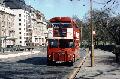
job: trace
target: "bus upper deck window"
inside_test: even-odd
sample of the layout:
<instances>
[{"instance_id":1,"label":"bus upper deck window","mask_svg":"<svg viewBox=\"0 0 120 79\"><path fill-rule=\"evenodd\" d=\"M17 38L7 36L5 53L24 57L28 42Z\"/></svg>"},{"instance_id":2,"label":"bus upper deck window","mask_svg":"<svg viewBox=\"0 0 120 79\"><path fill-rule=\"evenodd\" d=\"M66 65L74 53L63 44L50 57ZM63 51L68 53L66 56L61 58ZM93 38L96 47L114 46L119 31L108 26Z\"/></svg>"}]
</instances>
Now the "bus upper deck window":
<instances>
[{"instance_id":1,"label":"bus upper deck window","mask_svg":"<svg viewBox=\"0 0 120 79\"><path fill-rule=\"evenodd\" d=\"M49 42L50 47L53 48L57 48L58 46L58 40L50 39Z\"/></svg>"}]
</instances>

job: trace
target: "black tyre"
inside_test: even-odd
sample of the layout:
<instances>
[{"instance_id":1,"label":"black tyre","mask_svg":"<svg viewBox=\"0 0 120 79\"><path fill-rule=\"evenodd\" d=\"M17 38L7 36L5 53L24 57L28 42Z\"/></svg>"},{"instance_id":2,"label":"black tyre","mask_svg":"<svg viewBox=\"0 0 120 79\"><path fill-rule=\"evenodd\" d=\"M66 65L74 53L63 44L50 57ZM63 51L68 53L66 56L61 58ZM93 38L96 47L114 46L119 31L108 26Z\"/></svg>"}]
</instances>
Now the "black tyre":
<instances>
[{"instance_id":1,"label":"black tyre","mask_svg":"<svg viewBox=\"0 0 120 79\"><path fill-rule=\"evenodd\" d=\"M47 59L47 65L50 66L51 66L52 63L53 62Z\"/></svg>"},{"instance_id":2,"label":"black tyre","mask_svg":"<svg viewBox=\"0 0 120 79\"><path fill-rule=\"evenodd\" d=\"M69 66L73 66L73 61L69 62L67 62L68 67Z\"/></svg>"},{"instance_id":3,"label":"black tyre","mask_svg":"<svg viewBox=\"0 0 120 79\"><path fill-rule=\"evenodd\" d=\"M54 66L55 64L55 62L48 60L47 61L47 66Z\"/></svg>"}]
</instances>

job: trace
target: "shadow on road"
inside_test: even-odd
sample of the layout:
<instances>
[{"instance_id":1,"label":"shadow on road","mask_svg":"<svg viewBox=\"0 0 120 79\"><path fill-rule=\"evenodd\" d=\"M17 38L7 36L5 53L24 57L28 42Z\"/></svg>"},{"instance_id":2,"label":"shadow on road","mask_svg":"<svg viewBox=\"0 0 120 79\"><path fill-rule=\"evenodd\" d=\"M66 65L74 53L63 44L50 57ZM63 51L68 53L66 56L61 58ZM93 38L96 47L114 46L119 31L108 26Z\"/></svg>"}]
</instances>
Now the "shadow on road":
<instances>
[{"instance_id":1,"label":"shadow on road","mask_svg":"<svg viewBox=\"0 0 120 79\"><path fill-rule=\"evenodd\" d=\"M36 65L46 65L47 63L47 58L45 57L32 57L34 58L30 58L23 60L17 61L17 63L24 63Z\"/></svg>"},{"instance_id":2,"label":"shadow on road","mask_svg":"<svg viewBox=\"0 0 120 79\"><path fill-rule=\"evenodd\" d=\"M103 60L97 62L99 63L107 65L116 66L120 64L116 63L116 61L115 57L111 56L107 57L103 57Z\"/></svg>"}]
</instances>

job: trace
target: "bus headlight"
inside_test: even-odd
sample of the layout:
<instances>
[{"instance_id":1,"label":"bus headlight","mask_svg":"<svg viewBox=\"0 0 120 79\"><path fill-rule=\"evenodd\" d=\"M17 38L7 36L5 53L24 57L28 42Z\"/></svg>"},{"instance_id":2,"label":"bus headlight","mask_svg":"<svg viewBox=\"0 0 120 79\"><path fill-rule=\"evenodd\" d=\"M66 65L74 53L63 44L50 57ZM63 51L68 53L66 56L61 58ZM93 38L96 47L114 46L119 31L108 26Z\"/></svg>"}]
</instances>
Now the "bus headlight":
<instances>
[{"instance_id":1,"label":"bus headlight","mask_svg":"<svg viewBox=\"0 0 120 79\"><path fill-rule=\"evenodd\" d=\"M48 55L49 59L51 56L52 55Z\"/></svg>"},{"instance_id":2,"label":"bus headlight","mask_svg":"<svg viewBox=\"0 0 120 79\"><path fill-rule=\"evenodd\" d=\"M75 56L76 55L73 55L73 59Z\"/></svg>"}]
</instances>

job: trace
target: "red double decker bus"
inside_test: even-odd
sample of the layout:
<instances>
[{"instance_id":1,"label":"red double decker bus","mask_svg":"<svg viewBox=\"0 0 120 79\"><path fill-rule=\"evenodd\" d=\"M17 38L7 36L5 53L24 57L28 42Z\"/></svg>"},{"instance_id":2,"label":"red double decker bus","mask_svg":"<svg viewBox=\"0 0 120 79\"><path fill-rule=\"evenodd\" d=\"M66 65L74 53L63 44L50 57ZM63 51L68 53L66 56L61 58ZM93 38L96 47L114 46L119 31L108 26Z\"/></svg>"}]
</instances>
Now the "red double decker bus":
<instances>
[{"instance_id":1,"label":"red double decker bus","mask_svg":"<svg viewBox=\"0 0 120 79\"><path fill-rule=\"evenodd\" d=\"M50 24L48 26L48 40L47 55L47 63L48 65L52 65L54 63L68 63L68 65L73 65L73 62L75 62L77 58L78 59L80 57L79 54L80 38L80 31L75 21L69 17L55 17L51 19L50 20Z\"/></svg>"}]
</instances>

